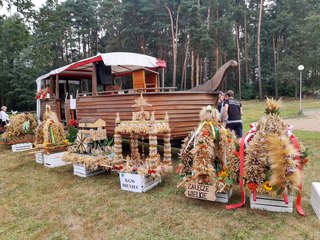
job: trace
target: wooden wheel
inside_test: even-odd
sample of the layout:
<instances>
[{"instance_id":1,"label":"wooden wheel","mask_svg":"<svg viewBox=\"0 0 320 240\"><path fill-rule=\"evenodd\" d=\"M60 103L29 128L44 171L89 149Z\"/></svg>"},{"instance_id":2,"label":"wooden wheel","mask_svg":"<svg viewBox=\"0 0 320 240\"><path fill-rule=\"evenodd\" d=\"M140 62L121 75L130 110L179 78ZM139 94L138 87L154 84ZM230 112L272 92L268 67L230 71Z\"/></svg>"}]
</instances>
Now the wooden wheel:
<instances>
[{"instance_id":1,"label":"wooden wheel","mask_svg":"<svg viewBox=\"0 0 320 240\"><path fill-rule=\"evenodd\" d=\"M78 152L83 153L87 152L88 145L86 139L87 139L85 135L86 134L84 134L80 132L80 133L77 134L77 137L75 141L76 142L77 150Z\"/></svg>"}]
</instances>

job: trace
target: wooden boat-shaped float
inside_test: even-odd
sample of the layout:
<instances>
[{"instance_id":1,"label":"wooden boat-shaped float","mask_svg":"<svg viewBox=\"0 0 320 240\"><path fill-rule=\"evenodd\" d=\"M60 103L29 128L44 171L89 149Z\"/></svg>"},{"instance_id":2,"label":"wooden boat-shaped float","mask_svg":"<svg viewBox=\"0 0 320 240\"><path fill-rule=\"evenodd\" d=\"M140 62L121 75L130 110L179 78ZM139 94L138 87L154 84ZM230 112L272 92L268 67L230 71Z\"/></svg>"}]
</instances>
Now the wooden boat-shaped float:
<instances>
[{"instance_id":1,"label":"wooden boat-shaped float","mask_svg":"<svg viewBox=\"0 0 320 240\"><path fill-rule=\"evenodd\" d=\"M167 66L164 61L146 55L131 53L108 53L98 55L54 70L36 79L38 92L45 94L38 94L37 105L37 111L38 117L41 121L46 103L51 106L52 111L55 111L60 119L68 124L70 119L80 119L84 117L100 117L106 121L108 136L113 135L115 124L116 113L119 112L121 120L130 120L134 111L138 111L138 108L132 107L142 91L145 100L153 106L145 107L146 111L155 111L155 115L156 119L163 119L166 111L168 112L172 134L172 139L183 139L197 124L199 120L198 113L202 107L210 104L216 106L218 99L218 94L216 91L220 86L227 71L231 68L237 66L236 62L232 60L224 64L215 74L212 78L203 84L186 91L174 91L174 88L163 87L163 69ZM125 89L118 89L114 82L120 77L125 77L129 88Z\"/></svg>"}]
</instances>

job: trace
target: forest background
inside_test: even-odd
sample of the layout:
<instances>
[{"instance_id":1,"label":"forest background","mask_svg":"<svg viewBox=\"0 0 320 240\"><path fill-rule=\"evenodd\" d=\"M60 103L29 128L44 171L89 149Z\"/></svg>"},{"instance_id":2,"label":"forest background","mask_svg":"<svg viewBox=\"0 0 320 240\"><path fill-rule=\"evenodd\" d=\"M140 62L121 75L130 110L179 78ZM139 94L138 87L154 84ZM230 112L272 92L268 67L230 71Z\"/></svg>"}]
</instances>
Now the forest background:
<instances>
[{"instance_id":1,"label":"forest background","mask_svg":"<svg viewBox=\"0 0 320 240\"><path fill-rule=\"evenodd\" d=\"M299 72L296 68L302 63L305 67L302 77L303 81L302 92L304 96L319 94L320 84L320 43L320 0L276 0L272 1L254 0L66 0L62 2L55 0L48 0L41 8L35 8L31 0L0 0L1 12L15 12L11 14L0 15L0 97L1 105L8 105L12 110L35 110L35 79L51 70L78 60L106 52L125 51L146 54L165 60L168 66L165 72L165 86L175 86L179 90L189 89L208 80L222 64L232 59L237 60L239 64L237 69L228 74L220 90L233 89L239 99L262 99L266 96L282 97L297 97L299 92Z\"/></svg>"}]
</instances>

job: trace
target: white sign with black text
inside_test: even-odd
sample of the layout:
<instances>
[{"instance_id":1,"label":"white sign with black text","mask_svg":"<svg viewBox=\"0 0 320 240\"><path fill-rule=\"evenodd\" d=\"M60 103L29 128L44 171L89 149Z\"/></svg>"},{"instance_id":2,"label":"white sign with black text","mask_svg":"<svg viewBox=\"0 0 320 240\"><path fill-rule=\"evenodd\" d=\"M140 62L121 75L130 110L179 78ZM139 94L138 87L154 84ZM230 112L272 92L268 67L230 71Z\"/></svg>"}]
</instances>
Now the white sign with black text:
<instances>
[{"instance_id":1,"label":"white sign with black text","mask_svg":"<svg viewBox=\"0 0 320 240\"><path fill-rule=\"evenodd\" d=\"M136 174L121 173L119 174L120 178L121 189L124 190L134 192L142 192L142 180L140 175Z\"/></svg>"}]
</instances>

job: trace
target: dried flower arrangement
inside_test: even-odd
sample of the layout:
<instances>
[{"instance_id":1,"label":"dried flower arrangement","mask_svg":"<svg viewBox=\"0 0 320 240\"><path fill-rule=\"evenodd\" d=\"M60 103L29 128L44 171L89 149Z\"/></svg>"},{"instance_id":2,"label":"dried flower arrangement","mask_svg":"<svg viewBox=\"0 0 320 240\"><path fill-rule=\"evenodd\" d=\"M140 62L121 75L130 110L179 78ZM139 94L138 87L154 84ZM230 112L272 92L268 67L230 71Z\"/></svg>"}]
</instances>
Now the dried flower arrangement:
<instances>
[{"instance_id":1,"label":"dried flower arrangement","mask_svg":"<svg viewBox=\"0 0 320 240\"><path fill-rule=\"evenodd\" d=\"M246 186L250 191L268 194L272 196L280 196L284 194L290 194L300 190L298 190L301 183L301 170L307 161L306 156L307 155L302 144L300 143L298 148L295 147L293 143L293 138L296 140L290 129L288 131L288 126L279 115L280 111L280 101L276 101L272 99L267 99L265 115L258 123L251 139L246 139L245 162L244 177L246 181Z\"/></svg>"},{"instance_id":2,"label":"dried flower arrangement","mask_svg":"<svg viewBox=\"0 0 320 240\"><path fill-rule=\"evenodd\" d=\"M43 116L44 120L39 125L36 130L35 139L34 143L38 150L43 151L48 154L54 152L64 151L69 143L66 139L66 134L64 130L64 124L60 123L57 117L55 112L51 111L51 107L48 105L46 105L46 110Z\"/></svg>"},{"instance_id":3,"label":"dried flower arrangement","mask_svg":"<svg viewBox=\"0 0 320 240\"><path fill-rule=\"evenodd\" d=\"M258 122L250 125L251 129L242 140L240 146L240 186L242 194L242 201L238 204L227 206L227 209L241 207L245 201L244 188L253 193L253 199L255 202L257 193L266 194L275 197L283 196L285 202L288 202L288 195L297 192L298 195L296 203L298 212L302 215L304 215L301 205L302 179L302 170L308 161L307 156L307 151L292 133L292 125L287 125L279 115L280 111L280 104L281 100L277 101L271 99L267 99L266 104L265 116Z\"/></svg>"},{"instance_id":4,"label":"dried flower arrangement","mask_svg":"<svg viewBox=\"0 0 320 240\"><path fill-rule=\"evenodd\" d=\"M224 192L228 190L238 181L239 171L239 161L238 142L236 136L231 132L223 127L218 121L219 112L214 108L207 106L208 107L203 107L200 113L200 122L194 131L191 132L185 139L180 152L180 163L177 172L184 181L178 185L178 187L183 186L188 182L193 182L215 186L216 192Z\"/></svg>"},{"instance_id":5,"label":"dried flower arrangement","mask_svg":"<svg viewBox=\"0 0 320 240\"><path fill-rule=\"evenodd\" d=\"M50 94L50 89L48 86L47 88L41 89L40 90L40 91L36 93L36 99L43 99L48 98L51 96L47 94Z\"/></svg>"},{"instance_id":6,"label":"dried flower arrangement","mask_svg":"<svg viewBox=\"0 0 320 240\"><path fill-rule=\"evenodd\" d=\"M40 123L36 130L35 145L39 150L45 149L43 150L47 153L49 153L61 150L65 150L69 143L66 139L66 135L65 133L63 124L58 122L54 122L53 120L47 120Z\"/></svg>"},{"instance_id":7,"label":"dried flower arrangement","mask_svg":"<svg viewBox=\"0 0 320 240\"><path fill-rule=\"evenodd\" d=\"M33 142L34 136L35 131L37 126L37 121L36 116L30 113L23 113L12 116L9 127L8 127L6 131L2 136L6 141L6 143L10 144L26 142Z\"/></svg>"}]
</instances>

